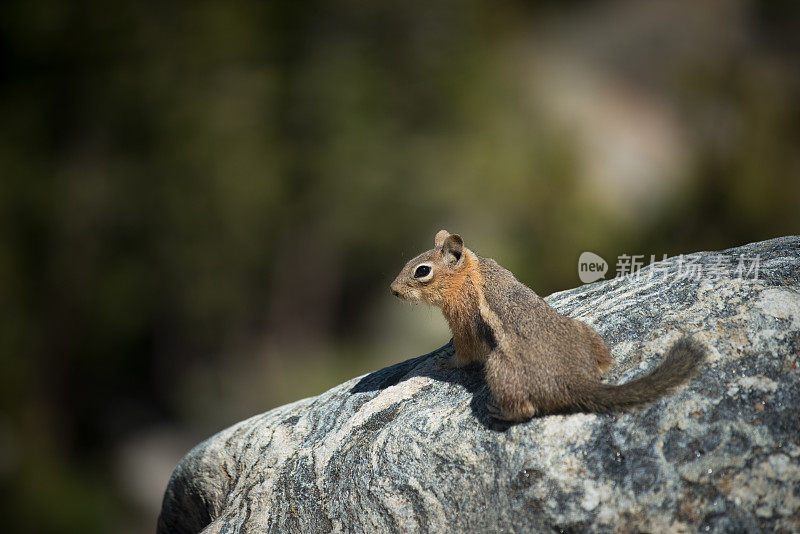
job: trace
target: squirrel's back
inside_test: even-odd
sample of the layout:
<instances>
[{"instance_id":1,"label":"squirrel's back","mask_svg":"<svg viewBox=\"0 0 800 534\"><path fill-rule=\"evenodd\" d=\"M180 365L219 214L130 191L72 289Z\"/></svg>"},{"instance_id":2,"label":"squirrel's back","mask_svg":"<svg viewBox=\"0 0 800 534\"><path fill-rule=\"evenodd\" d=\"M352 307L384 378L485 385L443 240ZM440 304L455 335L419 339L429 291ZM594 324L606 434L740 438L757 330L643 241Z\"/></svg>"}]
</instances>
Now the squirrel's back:
<instances>
[{"instance_id":1,"label":"squirrel's back","mask_svg":"<svg viewBox=\"0 0 800 534\"><path fill-rule=\"evenodd\" d=\"M515 278L513 274L492 259L480 257L479 262L485 285L484 294L489 307L496 313L503 325L510 351L527 354L535 365L560 365L564 354L572 354L575 365L564 371L588 377L596 377L610 366L611 360L610 352L599 334L585 323L559 313L530 288Z\"/></svg>"}]
</instances>

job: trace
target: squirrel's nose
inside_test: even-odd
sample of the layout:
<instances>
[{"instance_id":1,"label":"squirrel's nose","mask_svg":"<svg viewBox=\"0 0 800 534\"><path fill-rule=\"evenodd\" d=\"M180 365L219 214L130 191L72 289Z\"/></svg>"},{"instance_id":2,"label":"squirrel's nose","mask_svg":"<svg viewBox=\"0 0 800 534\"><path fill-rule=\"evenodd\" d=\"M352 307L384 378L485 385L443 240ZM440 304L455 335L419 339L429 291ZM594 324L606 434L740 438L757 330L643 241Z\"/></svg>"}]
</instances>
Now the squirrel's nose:
<instances>
[{"instance_id":1,"label":"squirrel's nose","mask_svg":"<svg viewBox=\"0 0 800 534\"><path fill-rule=\"evenodd\" d=\"M394 283L390 285L390 290L393 296L398 297L400 297L400 294L396 287L396 286Z\"/></svg>"}]
</instances>

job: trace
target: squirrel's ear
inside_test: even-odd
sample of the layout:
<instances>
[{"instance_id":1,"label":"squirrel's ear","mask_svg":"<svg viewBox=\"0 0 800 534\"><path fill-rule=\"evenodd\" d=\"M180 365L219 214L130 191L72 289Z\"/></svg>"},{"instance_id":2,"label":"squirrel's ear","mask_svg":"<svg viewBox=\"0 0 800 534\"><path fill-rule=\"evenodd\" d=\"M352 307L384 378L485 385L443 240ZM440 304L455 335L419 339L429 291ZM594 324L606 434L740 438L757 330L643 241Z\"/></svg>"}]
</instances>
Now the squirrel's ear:
<instances>
[{"instance_id":1,"label":"squirrel's ear","mask_svg":"<svg viewBox=\"0 0 800 534\"><path fill-rule=\"evenodd\" d=\"M461 260L463 253L463 239L457 234L449 234L444 241L442 249L443 249L443 255L446 261L451 264L456 264Z\"/></svg>"},{"instance_id":2,"label":"squirrel's ear","mask_svg":"<svg viewBox=\"0 0 800 534\"><path fill-rule=\"evenodd\" d=\"M437 248L441 247L444 243L446 239L450 234L450 233L445 230L441 230L436 234L434 242L434 247Z\"/></svg>"}]
</instances>

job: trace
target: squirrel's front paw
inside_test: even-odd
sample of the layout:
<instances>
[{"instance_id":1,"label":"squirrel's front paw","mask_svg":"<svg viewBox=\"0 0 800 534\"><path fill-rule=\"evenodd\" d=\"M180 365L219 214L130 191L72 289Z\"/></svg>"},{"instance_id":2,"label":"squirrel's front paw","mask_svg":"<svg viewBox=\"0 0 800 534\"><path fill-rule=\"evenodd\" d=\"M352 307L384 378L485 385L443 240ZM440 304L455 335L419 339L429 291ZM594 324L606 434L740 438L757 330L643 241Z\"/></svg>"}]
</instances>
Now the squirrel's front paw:
<instances>
[{"instance_id":1,"label":"squirrel's front paw","mask_svg":"<svg viewBox=\"0 0 800 534\"><path fill-rule=\"evenodd\" d=\"M441 368L447 370L451 370L457 368L456 361L456 356L454 352L453 354L441 360L440 363Z\"/></svg>"},{"instance_id":2,"label":"squirrel's front paw","mask_svg":"<svg viewBox=\"0 0 800 534\"><path fill-rule=\"evenodd\" d=\"M489 414L495 419L502 420L508 420L504 416L502 411L498 405L492 400L487 400L485 405Z\"/></svg>"},{"instance_id":3,"label":"squirrel's front paw","mask_svg":"<svg viewBox=\"0 0 800 534\"><path fill-rule=\"evenodd\" d=\"M457 353L454 352L452 355L442 360L441 365L443 369L450 370L455 369L462 368L468 365L470 363L467 361L463 361L463 359L459 357Z\"/></svg>"},{"instance_id":4,"label":"squirrel's front paw","mask_svg":"<svg viewBox=\"0 0 800 534\"><path fill-rule=\"evenodd\" d=\"M440 368L447 370L451 370L457 367L456 363L457 355L455 349L453 345L453 339L451 338L448 344L444 347L444 351L443 357L439 360L438 364Z\"/></svg>"}]
</instances>

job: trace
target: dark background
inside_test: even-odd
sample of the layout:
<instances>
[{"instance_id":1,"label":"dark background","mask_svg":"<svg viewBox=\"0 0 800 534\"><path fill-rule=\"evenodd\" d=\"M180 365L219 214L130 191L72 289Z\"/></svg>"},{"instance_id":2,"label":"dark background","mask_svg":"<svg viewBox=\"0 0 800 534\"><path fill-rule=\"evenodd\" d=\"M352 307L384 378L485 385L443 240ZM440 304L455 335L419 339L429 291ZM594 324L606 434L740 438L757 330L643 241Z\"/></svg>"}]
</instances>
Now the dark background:
<instances>
[{"instance_id":1,"label":"dark background","mask_svg":"<svg viewBox=\"0 0 800 534\"><path fill-rule=\"evenodd\" d=\"M390 297L387 286L408 258L429 247L439 228L461 233L476 252L496 258L542 295L578 285L577 257L588 249L614 263L619 254L670 254L715 249L800 232L800 31L796 2L698 1L653 2L359 1L145 3L5 1L0 9L0 493L4 529L13 532L152 532L167 477L191 445L240 419L321 391L351 377L434 348L449 338L437 311L403 306Z\"/></svg>"}]
</instances>

